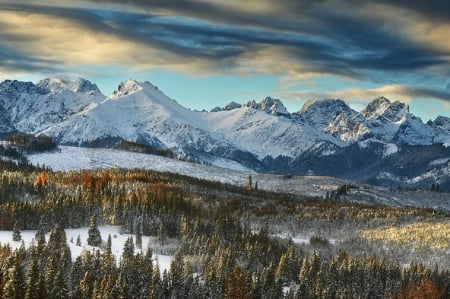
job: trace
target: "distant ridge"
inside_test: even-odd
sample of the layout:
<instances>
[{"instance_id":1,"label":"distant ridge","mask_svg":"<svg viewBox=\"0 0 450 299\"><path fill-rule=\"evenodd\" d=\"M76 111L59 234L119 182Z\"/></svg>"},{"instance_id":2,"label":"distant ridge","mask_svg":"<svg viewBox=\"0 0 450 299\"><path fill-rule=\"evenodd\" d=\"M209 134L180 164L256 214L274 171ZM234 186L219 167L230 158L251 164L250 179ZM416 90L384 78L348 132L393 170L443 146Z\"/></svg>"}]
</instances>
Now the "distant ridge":
<instances>
[{"instance_id":1,"label":"distant ridge","mask_svg":"<svg viewBox=\"0 0 450 299\"><path fill-rule=\"evenodd\" d=\"M382 97L373 100L360 112L353 110L341 99L330 99L309 101L297 112L289 114L281 100L268 97L258 102L253 100L243 104L232 102L222 108L218 107L209 112L197 112L183 107L149 82L139 82L131 79L120 83L111 96L107 97L100 92L96 84L82 78L72 81L65 78L46 78L36 84L9 80L0 83L0 134L5 135L17 132L48 135L60 144L83 146L93 145L109 147L108 140L121 140L169 150L181 156L190 157L195 161L225 166L228 160L256 171L286 174L304 174L327 175L384 185L440 183L442 187L449 186L450 158L450 118L442 116L426 123L409 112L408 105Z\"/></svg>"}]
</instances>

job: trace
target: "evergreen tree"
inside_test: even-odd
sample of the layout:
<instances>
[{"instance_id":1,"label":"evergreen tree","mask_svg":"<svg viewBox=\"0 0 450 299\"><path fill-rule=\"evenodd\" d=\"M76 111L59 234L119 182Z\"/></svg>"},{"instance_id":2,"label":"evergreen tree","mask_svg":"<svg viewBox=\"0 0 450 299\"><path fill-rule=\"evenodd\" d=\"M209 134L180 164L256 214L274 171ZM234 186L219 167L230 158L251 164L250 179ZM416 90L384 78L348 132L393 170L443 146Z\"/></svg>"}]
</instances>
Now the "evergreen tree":
<instances>
[{"instance_id":1,"label":"evergreen tree","mask_svg":"<svg viewBox=\"0 0 450 299\"><path fill-rule=\"evenodd\" d=\"M14 299L22 299L25 297L26 285L24 270L23 266L22 266L20 258L16 251L13 258L14 260L13 267L8 270L8 280L4 287L4 297Z\"/></svg>"},{"instance_id":2,"label":"evergreen tree","mask_svg":"<svg viewBox=\"0 0 450 299\"><path fill-rule=\"evenodd\" d=\"M161 222L158 232L158 240L161 246L162 244L162 246L166 245L167 241L167 233L164 225Z\"/></svg>"},{"instance_id":3,"label":"evergreen tree","mask_svg":"<svg viewBox=\"0 0 450 299\"><path fill-rule=\"evenodd\" d=\"M13 241L20 242L22 239L21 232L17 224L14 226L13 235Z\"/></svg>"},{"instance_id":4,"label":"evergreen tree","mask_svg":"<svg viewBox=\"0 0 450 299\"><path fill-rule=\"evenodd\" d=\"M90 219L90 225L88 233L88 237L87 241L88 245L100 247L102 243L101 235L97 225L97 220L96 216L92 216Z\"/></svg>"},{"instance_id":5,"label":"evergreen tree","mask_svg":"<svg viewBox=\"0 0 450 299\"><path fill-rule=\"evenodd\" d=\"M247 286L245 278L240 268L241 267L236 266L231 275L227 279L225 287L225 292L223 298L227 299L240 298L244 299L248 298L250 299L250 292Z\"/></svg>"},{"instance_id":6,"label":"evergreen tree","mask_svg":"<svg viewBox=\"0 0 450 299\"><path fill-rule=\"evenodd\" d=\"M160 290L161 286L161 279L159 267L159 263L157 262L153 269L152 276L151 286L150 299L156 299L161 298L160 294L161 294Z\"/></svg>"},{"instance_id":7,"label":"evergreen tree","mask_svg":"<svg viewBox=\"0 0 450 299\"><path fill-rule=\"evenodd\" d=\"M122 255L122 259L125 261L127 259L131 259L134 255L135 248L134 245L133 238L131 237L129 237L125 243L124 246Z\"/></svg>"},{"instance_id":8,"label":"evergreen tree","mask_svg":"<svg viewBox=\"0 0 450 299\"><path fill-rule=\"evenodd\" d=\"M33 255L30 264L28 271L26 283L26 288L25 299L39 299L39 293L40 289L39 282L39 276L40 276L38 260L36 255Z\"/></svg>"},{"instance_id":9,"label":"evergreen tree","mask_svg":"<svg viewBox=\"0 0 450 299\"><path fill-rule=\"evenodd\" d=\"M45 235L47 231L47 227L44 216L41 216L41 217L38 228L35 234L35 238L37 242L42 241L45 243Z\"/></svg>"},{"instance_id":10,"label":"evergreen tree","mask_svg":"<svg viewBox=\"0 0 450 299\"><path fill-rule=\"evenodd\" d=\"M142 249L142 222L140 218L137 223L135 232L136 240L136 246L138 249Z\"/></svg>"}]
</instances>

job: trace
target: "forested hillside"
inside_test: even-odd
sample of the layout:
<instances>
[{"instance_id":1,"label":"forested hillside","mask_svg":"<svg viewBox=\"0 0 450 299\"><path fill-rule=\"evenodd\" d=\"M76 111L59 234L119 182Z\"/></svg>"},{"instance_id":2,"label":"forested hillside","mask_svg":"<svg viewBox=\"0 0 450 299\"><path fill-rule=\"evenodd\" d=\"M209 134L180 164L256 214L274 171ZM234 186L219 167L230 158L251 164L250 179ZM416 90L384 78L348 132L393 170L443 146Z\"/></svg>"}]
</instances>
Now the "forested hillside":
<instances>
[{"instance_id":1,"label":"forested hillside","mask_svg":"<svg viewBox=\"0 0 450 299\"><path fill-rule=\"evenodd\" d=\"M258 190L252 181L244 188L177 175L152 171L115 169L94 171L55 172L9 161L2 161L0 184L0 230L9 230L18 241L22 230L36 230L35 243L14 250L7 244L0 244L0 298L303 298L446 298L450 295L449 218L449 214L425 209L405 209L352 204L342 201L336 196L331 199L298 196ZM151 249L141 254L142 235L157 236L161 245L170 237L180 241L168 271L161 271L157 261L153 260ZM89 243L98 250L83 252L78 258L72 259L63 228L89 227ZM124 233L135 234L126 242L121 256L114 256L111 251L111 239L102 240L97 233L99 224L119 225Z\"/></svg>"}]
</instances>

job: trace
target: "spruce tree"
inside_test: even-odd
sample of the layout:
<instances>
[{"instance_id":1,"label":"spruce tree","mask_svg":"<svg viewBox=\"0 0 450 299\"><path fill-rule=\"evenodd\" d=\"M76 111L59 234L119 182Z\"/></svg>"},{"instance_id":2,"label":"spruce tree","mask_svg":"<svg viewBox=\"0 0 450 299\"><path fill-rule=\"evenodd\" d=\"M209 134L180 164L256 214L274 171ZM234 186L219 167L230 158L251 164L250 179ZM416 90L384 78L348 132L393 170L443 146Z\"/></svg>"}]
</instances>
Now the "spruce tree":
<instances>
[{"instance_id":1,"label":"spruce tree","mask_svg":"<svg viewBox=\"0 0 450 299\"><path fill-rule=\"evenodd\" d=\"M136 235L136 239L135 244L136 242L136 248L141 249L142 249L142 221L140 220L138 220L138 222L135 233Z\"/></svg>"},{"instance_id":2,"label":"spruce tree","mask_svg":"<svg viewBox=\"0 0 450 299\"><path fill-rule=\"evenodd\" d=\"M160 244L161 245L163 246L167 244L167 233L164 225L161 222L158 232L158 240Z\"/></svg>"},{"instance_id":3,"label":"spruce tree","mask_svg":"<svg viewBox=\"0 0 450 299\"><path fill-rule=\"evenodd\" d=\"M4 297L7 298L18 299L22 299L25 297L26 285L25 276L24 272L25 272L19 256L16 251L14 254L14 262L13 267L8 270L8 280L4 287Z\"/></svg>"},{"instance_id":4,"label":"spruce tree","mask_svg":"<svg viewBox=\"0 0 450 299\"><path fill-rule=\"evenodd\" d=\"M28 273L26 283L26 288L25 299L39 299L39 275L40 277L38 260L36 255L33 255L30 264L28 271Z\"/></svg>"},{"instance_id":5,"label":"spruce tree","mask_svg":"<svg viewBox=\"0 0 450 299\"><path fill-rule=\"evenodd\" d=\"M13 241L20 242L22 239L21 232L17 224L14 226L13 235Z\"/></svg>"},{"instance_id":6,"label":"spruce tree","mask_svg":"<svg viewBox=\"0 0 450 299\"><path fill-rule=\"evenodd\" d=\"M100 247L102 243L101 235L97 225L97 220L95 216L92 216L90 219L90 225L88 233L88 237L87 241L88 245Z\"/></svg>"},{"instance_id":7,"label":"spruce tree","mask_svg":"<svg viewBox=\"0 0 450 299\"><path fill-rule=\"evenodd\" d=\"M134 255L134 251L135 249L133 239L132 237L129 237L125 243L124 246L122 256L123 260L129 259L133 257Z\"/></svg>"}]
</instances>

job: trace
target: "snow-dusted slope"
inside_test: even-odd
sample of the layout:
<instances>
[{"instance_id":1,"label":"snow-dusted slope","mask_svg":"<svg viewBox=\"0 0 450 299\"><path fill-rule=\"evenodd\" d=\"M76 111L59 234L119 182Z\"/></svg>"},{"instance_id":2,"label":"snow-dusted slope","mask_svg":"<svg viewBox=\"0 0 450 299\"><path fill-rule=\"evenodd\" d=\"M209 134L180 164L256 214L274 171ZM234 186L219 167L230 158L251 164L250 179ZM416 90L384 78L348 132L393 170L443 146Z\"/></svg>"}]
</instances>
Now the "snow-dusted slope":
<instances>
[{"instance_id":1,"label":"snow-dusted slope","mask_svg":"<svg viewBox=\"0 0 450 299\"><path fill-rule=\"evenodd\" d=\"M339 99L308 101L298 113L289 113L280 100L268 97L260 101L250 101L244 104L232 102L223 108L216 108L209 112L192 111L180 105L149 82L138 82L130 80L121 83L110 97L103 96L95 84L80 78L74 81L57 78L41 80L38 84L8 80L0 83L0 134L19 132L49 135L61 144L107 146L113 146L119 139L172 150L186 157L214 164L230 161L258 171L304 174L308 173L340 175L346 178L352 178L362 170L357 167L364 167L368 169L363 175L378 175L377 171L391 173L388 164L379 169L380 162L393 156L400 157L414 146L429 146L429 151L438 151L433 155L426 153L433 159L445 158L446 151L439 148L440 144L448 147L450 143L450 118L438 117L435 121L424 124L421 119L410 113L408 105L398 102L393 102L383 97L377 98L360 112L353 110L343 101ZM417 167L424 168L431 161L420 158Z\"/></svg>"},{"instance_id":2,"label":"snow-dusted slope","mask_svg":"<svg viewBox=\"0 0 450 299\"><path fill-rule=\"evenodd\" d=\"M98 89L95 85L86 80L78 78L76 82L65 82L60 79L46 79L35 85L29 82L10 81L10 80L5 81L0 84L0 105L8 112L10 125L18 131L36 134L56 125L61 122L71 119L75 115L88 110L106 98Z\"/></svg>"},{"instance_id":3,"label":"snow-dusted slope","mask_svg":"<svg viewBox=\"0 0 450 299\"><path fill-rule=\"evenodd\" d=\"M235 155L241 155L248 153L262 159L267 156L276 157L280 155L295 157L318 142L325 140L331 143L344 144L335 138L316 129L308 124L303 124L281 115L288 115L287 111L280 101L268 97L259 103L250 102L243 106L235 105L217 112L203 113L189 110L183 107L165 95L149 82L140 83L133 80L129 80L121 83L116 91L108 98L66 121L61 122L43 131L44 134L57 137L58 141L64 144L82 144L109 137L164 147L183 152L205 153L225 158Z\"/></svg>"},{"instance_id":4,"label":"snow-dusted slope","mask_svg":"<svg viewBox=\"0 0 450 299\"><path fill-rule=\"evenodd\" d=\"M220 132L225 138L242 149L254 153L261 159L267 156L275 157L279 156L296 157L319 142L324 140L334 143L340 144L339 140L332 137L307 124L302 124L289 118L274 116L262 111L247 106L236 109L216 112L203 115L211 129L216 132Z\"/></svg>"},{"instance_id":5,"label":"snow-dusted slope","mask_svg":"<svg viewBox=\"0 0 450 299\"><path fill-rule=\"evenodd\" d=\"M326 131L349 143L363 140L372 139L388 143L392 143L412 145L429 145L433 143L433 139L435 135L431 126L423 123L421 119L415 116L409 112L409 107L405 104L397 101L393 102L386 98L380 97L369 103L368 106L359 113L350 109L333 109L336 111L340 111L328 124ZM338 107L345 107L345 102ZM322 123L327 124L326 119Z\"/></svg>"}]
</instances>

